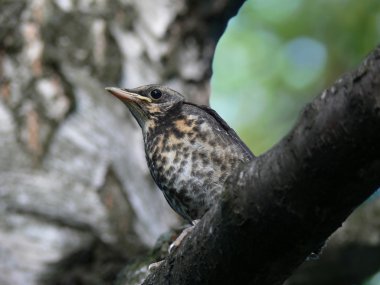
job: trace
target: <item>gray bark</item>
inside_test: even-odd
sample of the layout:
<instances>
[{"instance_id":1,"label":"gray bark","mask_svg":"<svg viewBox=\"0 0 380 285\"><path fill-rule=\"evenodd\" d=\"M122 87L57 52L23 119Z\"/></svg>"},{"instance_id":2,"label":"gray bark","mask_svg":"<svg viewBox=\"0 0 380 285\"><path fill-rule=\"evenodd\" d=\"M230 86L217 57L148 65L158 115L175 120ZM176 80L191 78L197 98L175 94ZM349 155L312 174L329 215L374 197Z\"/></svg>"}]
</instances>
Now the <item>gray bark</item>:
<instances>
[{"instance_id":1,"label":"gray bark","mask_svg":"<svg viewBox=\"0 0 380 285\"><path fill-rule=\"evenodd\" d=\"M178 219L154 184L146 167L140 130L124 106L104 92L104 87L112 85L130 87L151 83L164 83L185 94L190 101L207 104L211 71L211 62L216 42L224 29L227 21L243 1L215 1L209 5L201 1L186 1L160 0L150 1L134 0L122 1L54 0L10 1L2 0L0 4L0 141L0 284L39 284L38 277L47 270L47 265L61 260L69 254L82 251L95 243L106 251L112 248L124 259L132 258L146 248L152 246L159 235L178 223Z\"/></svg>"}]
</instances>

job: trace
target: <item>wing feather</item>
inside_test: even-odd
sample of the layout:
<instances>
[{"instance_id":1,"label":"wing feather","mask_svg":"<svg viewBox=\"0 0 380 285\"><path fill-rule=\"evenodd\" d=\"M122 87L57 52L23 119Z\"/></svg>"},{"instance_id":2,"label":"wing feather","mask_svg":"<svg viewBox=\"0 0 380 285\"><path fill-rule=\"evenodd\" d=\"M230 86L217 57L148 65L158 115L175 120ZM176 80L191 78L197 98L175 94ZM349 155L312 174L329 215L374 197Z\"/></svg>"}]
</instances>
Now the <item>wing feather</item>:
<instances>
[{"instance_id":1,"label":"wing feather","mask_svg":"<svg viewBox=\"0 0 380 285\"><path fill-rule=\"evenodd\" d=\"M187 102L185 104L191 105L196 107L206 112L215 119L222 128L229 134L230 138L242 148L245 154L245 156L251 160L255 157L253 153L251 151L246 145L239 137L235 131L224 121L216 111L209 107L205 105L198 105L193 103Z\"/></svg>"}]
</instances>

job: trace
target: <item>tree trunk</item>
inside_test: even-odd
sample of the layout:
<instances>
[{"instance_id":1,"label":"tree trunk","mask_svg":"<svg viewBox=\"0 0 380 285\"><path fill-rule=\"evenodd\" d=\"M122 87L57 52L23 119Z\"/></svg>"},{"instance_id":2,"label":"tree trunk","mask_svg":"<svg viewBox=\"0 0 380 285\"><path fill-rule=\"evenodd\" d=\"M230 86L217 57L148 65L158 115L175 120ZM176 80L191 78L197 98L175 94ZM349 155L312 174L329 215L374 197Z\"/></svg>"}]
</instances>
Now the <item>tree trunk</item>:
<instances>
[{"instance_id":1,"label":"tree trunk","mask_svg":"<svg viewBox=\"0 0 380 285\"><path fill-rule=\"evenodd\" d=\"M39 284L38 278L47 268L47 264L59 261L64 257L85 250L88 254L97 250L104 252L116 249L117 256L123 260L133 257L146 248L154 244L159 235L178 223L178 219L154 184L146 167L140 130L125 107L103 91L106 86L134 87L151 83L163 83L186 94L190 101L207 104L211 71L211 62L217 40L224 30L227 21L244 1L214 1L211 5L201 1L141 0L121 1L22 0L16 1L0 1L0 141L0 284ZM98 276L98 280L114 279L118 269L114 268L112 277ZM52 284L60 284L56 279Z\"/></svg>"}]
</instances>

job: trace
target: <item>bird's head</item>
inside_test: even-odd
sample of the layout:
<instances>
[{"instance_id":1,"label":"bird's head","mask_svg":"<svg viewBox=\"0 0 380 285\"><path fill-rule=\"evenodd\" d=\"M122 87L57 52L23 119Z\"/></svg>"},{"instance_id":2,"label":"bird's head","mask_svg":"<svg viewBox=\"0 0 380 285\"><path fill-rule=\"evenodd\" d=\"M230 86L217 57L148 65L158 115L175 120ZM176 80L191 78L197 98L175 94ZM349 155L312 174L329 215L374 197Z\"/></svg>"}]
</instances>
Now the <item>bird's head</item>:
<instances>
[{"instance_id":1,"label":"bird's head","mask_svg":"<svg viewBox=\"0 0 380 285\"><path fill-rule=\"evenodd\" d=\"M105 89L119 99L129 108L134 117L135 117L141 128L144 128L147 121L154 120L166 115L169 111L180 103L184 101L184 97L179 93L165 86L154 84L156 85L147 85L138 87L134 89L125 89L114 87L109 87Z\"/></svg>"}]
</instances>

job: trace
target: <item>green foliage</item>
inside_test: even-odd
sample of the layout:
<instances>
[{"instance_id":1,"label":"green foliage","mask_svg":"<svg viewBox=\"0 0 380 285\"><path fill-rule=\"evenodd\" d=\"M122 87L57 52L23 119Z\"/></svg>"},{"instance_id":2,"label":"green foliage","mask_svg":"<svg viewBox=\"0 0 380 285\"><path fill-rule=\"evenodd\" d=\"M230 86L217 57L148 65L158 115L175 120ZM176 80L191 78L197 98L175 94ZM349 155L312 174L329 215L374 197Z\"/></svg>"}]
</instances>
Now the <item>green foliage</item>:
<instances>
[{"instance_id":1,"label":"green foliage","mask_svg":"<svg viewBox=\"0 0 380 285\"><path fill-rule=\"evenodd\" d=\"M333 1L325 0L308 1L304 0L248 0L237 16L230 23L227 30L218 45L214 61L214 75L212 81L212 89L211 106L219 112L238 132L244 140L256 154L262 153L274 144L289 131L304 104L327 87L343 73L352 69L379 43L380 33L380 2L371 0L337 0Z\"/></svg>"}]
</instances>

